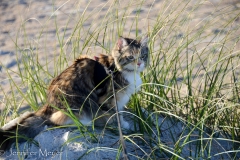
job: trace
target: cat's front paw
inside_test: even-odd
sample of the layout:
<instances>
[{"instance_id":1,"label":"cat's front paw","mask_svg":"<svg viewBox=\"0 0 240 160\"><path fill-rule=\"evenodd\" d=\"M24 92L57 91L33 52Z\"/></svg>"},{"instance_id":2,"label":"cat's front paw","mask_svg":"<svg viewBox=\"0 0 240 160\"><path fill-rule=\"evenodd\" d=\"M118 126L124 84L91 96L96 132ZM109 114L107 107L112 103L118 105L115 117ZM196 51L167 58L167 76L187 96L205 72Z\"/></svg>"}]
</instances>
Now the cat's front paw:
<instances>
[{"instance_id":1,"label":"cat's front paw","mask_svg":"<svg viewBox=\"0 0 240 160\"><path fill-rule=\"evenodd\" d=\"M130 124L127 122L126 121L122 121L121 123L121 127L125 129L130 129Z\"/></svg>"}]
</instances>

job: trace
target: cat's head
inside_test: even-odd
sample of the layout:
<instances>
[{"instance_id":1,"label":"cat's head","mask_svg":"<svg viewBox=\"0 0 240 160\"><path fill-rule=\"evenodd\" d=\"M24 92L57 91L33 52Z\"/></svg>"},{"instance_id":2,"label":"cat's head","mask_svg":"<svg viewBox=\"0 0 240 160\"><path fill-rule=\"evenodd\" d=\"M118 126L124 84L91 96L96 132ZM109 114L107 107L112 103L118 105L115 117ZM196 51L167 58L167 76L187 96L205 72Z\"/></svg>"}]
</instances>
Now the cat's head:
<instances>
[{"instance_id":1,"label":"cat's head","mask_svg":"<svg viewBox=\"0 0 240 160\"><path fill-rule=\"evenodd\" d=\"M113 47L112 55L114 59L115 63L116 66L119 71L138 72L142 72L145 68L146 67L149 55L148 42L148 37L145 37L143 38L139 41L133 39L120 37L117 42L114 48Z\"/></svg>"}]
</instances>

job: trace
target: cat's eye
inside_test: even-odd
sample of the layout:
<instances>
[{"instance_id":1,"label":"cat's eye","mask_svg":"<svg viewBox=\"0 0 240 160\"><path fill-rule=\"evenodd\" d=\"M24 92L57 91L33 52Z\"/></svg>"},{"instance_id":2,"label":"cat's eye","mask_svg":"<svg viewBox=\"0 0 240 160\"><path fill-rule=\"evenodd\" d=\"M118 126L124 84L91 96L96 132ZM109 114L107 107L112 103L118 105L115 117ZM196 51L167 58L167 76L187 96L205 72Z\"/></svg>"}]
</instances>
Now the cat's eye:
<instances>
[{"instance_id":1,"label":"cat's eye","mask_svg":"<svg viewBox=\"0 0 240 160\"><path fill-rule=\"evenodd\" d=\"M143 55L141 55L140 59L142 59L142 60L146 58L147 55L145 54Z\"/></svg>"},{"instance_id":2,"label":"cat's eye","mask_svg":"<svg viewBox=\"0 0 240 160\"><path fill-rule=\"evenodd\" d=\"M134 56L131 55L126 58L129 60L134 60L135 59Z\"/></svg>"}]
</instances>

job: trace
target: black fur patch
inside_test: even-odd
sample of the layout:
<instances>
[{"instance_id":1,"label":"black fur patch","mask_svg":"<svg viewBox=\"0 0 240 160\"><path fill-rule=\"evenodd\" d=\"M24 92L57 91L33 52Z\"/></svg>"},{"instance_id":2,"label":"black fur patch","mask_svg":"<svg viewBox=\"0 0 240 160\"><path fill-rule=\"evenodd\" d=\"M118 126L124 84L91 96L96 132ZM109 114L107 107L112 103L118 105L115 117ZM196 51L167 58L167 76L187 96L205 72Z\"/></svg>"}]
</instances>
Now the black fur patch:
<instances>
[{"instance_id":1,"label":"black fur patch","mask_svg":"<svg viewBox=\"0 0 240 160\"><path fill-rule=\"evenodd\" d=\"M101 89L102 88L106 85L107 81L108 74L106 72L104 68L99 62L95 61L94 72L94 82L96 87L98 85L97 89Z\"/></svg>"}]
</instances>

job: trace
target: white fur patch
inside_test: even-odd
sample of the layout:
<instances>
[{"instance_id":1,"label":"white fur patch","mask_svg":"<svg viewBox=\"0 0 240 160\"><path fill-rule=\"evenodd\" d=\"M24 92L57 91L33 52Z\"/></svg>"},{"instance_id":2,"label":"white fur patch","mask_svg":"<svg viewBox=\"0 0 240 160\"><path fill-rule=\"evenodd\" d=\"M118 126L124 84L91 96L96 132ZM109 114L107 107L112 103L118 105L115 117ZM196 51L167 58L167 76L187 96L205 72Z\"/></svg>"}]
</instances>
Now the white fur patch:
<instances>
[{"instance_id":1,"label":"white fur patch","mask_svg":"<svg viewBox=\"0 0 240 160\"><path fill-rule=\"evenodd\" d=\"M91 125L92 123L92 121L89 117L85 116L81 116L83 117L79 118L79 121L85 126ZM69 125L74 124L73 120L69 117L68 118L64 123L63 125Z\"/></svg>"},{"instance_id":2,"label":"white fur patch","mask_svg":"<svg viewBox=\"0 0 240 160\"><path fill-rule=\"evenodd\" d=\"M142 72L145 68L145 64L143 63L141 63L139 67L138 65L138 70L137 68L138 72Z\"/></svg>"},{"instance_id":3,"label":"white fur patch","mask_svg":"<svg viewBox=\"0 0 240 160\"><path fill-rule=\"evenodd\" d=\"M123 74L125 78L129 83L129 85L125 88L119 92L117 94L117 101L118 109L120 112L124 110L124 106L129 102L131 96L138 91L139 91L140 87L142 83L142 81L139 74L137 73L127 72L123 72ZM129 123L123 119L123 117L121 113L120 115L121 127L126 128L124 129L129 129L130 127Z\"/></svg>"},{"instance_id":4,"label":"white fur patch","mask_svg":"<svg viewBox=\"0 0 240 160\"><path fill-rule=\"evenodd\" d=\"M142 82L142 81L140 77L139 73L125 72L123 72L123 74L125 78L129 83L129 84L125 90L124 90L126 94L128 94L130 96L140 90L140 89Z\"/></svg>"},{"instance_id":5,"label":"white fur patch","mask_svg":"<svg viewBox=\"0 0 240 160\"><path fill-rule=\"evenodd\" d=\"M119 92L117 94L117 102L119 111L123 111L124 110L124 106L128 103L131 96L138 91L139 91L140 87L142 83L142 81L139 75L140 74L132 74L132 72L126 72L124 73L123 71L123 73L125 77L127 81L128 79L129 84L128 86Z\"/></svg>"},{"instance_id":6,"label":"white fur patch","mask_svg":"<svg viewBox=\"0 0 240 160\"><path fill-rule=\"evenodd\" d=\"M69 118L61 125L69 125L74 124L74 123L71 118Z\"/></svg>"},{"instance_id":7,"label":"white fur patch","mask_svg":"<svg viewBox=\"0 0 240 160\"><path fill-rule=\"evenodd\" d=\"M4 125L1 129L5 130L9 130L8 129L13 127L20 123L22 120L30 116L33 112L30 112L28 111L24 113L18 117L10 121Z\"/></svg>"},{"instance_id":8,"label":"white fur patch","mask_svg":"<svg viewBox=\"0 0 240 160\"><path fill-rule=\"evenodd\" d=\"M90 126L92 123L92 119L86 116L81 117L79 120L84 126Z\"/></svg>"},{"instance_id":9,"label":"white fur patch","mask_svg":"<svg viewBox=\"0 0 240 160\"><path fill-rule=\"evenodd\" d=\"M124 120L123 116L122 115L121 113L120 115L121 127L126 129L130 129L130 126L128 122Z\"/></svg>"},{"instance_id":10,"label":"white fur patch","mask_svg":"<svg viewBox=\"0 0 240 160\"><path fill-rule=\"evenodd\" d=\"M123 72L123 74L125 78L129 83L129 85L125 88L119 92L117 93L118 107L119 111L123 111L125 105L128 103L131 96L138 91L139 91L140 87L142 83L142 81L139 74L134 74L131 72Z\"/></svg>"}]
</instances>

